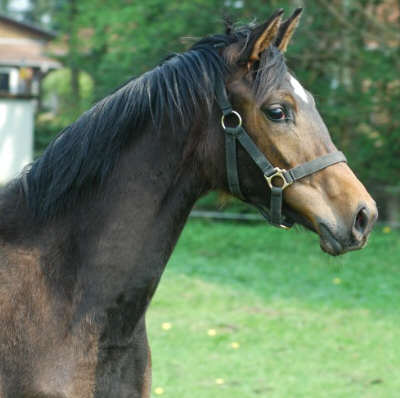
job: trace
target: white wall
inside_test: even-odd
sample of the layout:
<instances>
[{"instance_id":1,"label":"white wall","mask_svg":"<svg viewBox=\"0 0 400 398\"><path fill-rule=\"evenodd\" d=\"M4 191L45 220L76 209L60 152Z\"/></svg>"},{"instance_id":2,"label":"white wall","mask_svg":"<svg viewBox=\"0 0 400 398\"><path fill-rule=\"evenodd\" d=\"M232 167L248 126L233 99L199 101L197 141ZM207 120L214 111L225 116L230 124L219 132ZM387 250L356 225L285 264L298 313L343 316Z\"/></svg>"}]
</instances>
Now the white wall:
<instances>
[{"instance_id":1,"label":"white wall","mask_svg":"<svg viewBox=\"0 0 400 398\"><path fill-rule=\"evenodd\" d=\"M20 79L19 76L19 70L18 68L6 67L0 67L0 72L5 72L9 74L9 93L14 95L18 94L18 87Z\"/></svg>"},{"instance_id":2,"label":"white wall","mask_svg":"<svg viewBox=\"0 0 400 398\"><path fill-rule=\"evenodd\" d=\"M23 167L32 162L33 156L33 139L34 117L34 109L35 105L33 100L19 99L10 99L0 98L0 185L15 177L19 174Z\"/></svg>"}]
</instances>

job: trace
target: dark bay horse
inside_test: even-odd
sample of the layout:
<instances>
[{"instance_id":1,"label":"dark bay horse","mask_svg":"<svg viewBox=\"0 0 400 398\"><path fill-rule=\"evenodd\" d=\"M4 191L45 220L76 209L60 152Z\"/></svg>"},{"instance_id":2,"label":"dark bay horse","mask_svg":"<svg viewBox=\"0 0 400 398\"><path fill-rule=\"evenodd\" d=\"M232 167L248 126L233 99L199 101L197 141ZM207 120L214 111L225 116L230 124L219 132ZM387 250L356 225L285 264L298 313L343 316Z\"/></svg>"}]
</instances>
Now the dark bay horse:
<instances>
[{"instance_id":1,"label":"dark bay horse","mask_svg":"<svg viewBox=\"0 0 400 398\"><path fill-rule=\"evenodd\" d=\"M9 183L0 195L0 398L29 398L150 397L151 364L145 324L145 313L167 262L194 203L200 196L213 189L229 191L268 214L273 223L287 225L296 222L319 234L322 249L334 256L363 247L377 215L375 203L336 149L316 108L313 98L287 70L283 56L299 18L300 9L283 22L280 9L264 24L227 30L226 34L208 37L198 42L187 52L170 57L153 70L131 81L101 101L60 134L21 177Z\"/></svg>"}]
</instances>

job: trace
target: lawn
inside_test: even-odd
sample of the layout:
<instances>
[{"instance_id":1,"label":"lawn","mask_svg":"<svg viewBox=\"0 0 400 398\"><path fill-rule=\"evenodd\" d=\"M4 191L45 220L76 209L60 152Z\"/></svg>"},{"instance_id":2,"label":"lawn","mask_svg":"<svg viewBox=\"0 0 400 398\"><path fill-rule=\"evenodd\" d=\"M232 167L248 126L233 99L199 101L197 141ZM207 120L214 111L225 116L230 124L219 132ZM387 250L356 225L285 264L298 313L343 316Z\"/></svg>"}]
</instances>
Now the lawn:
<instances>
[{"instance_id":1,"label":"lawn","mask_svg":"<svg viewBox=\"0 0 400 398\"><path fill-rule=\"evenodd\" d=\"M153 355L153 397L196 398L224 397L235 398L259 397L288 398L306 397L353 398L399 398L400 392L400 233L379 227L372 235L368 246L364 250L333 258L321 252L317 236L301 230L282 231L262 224L241 224L192 221L188 223L168 265L148 313L148 326Z\"/></svg>"}]
</instances>

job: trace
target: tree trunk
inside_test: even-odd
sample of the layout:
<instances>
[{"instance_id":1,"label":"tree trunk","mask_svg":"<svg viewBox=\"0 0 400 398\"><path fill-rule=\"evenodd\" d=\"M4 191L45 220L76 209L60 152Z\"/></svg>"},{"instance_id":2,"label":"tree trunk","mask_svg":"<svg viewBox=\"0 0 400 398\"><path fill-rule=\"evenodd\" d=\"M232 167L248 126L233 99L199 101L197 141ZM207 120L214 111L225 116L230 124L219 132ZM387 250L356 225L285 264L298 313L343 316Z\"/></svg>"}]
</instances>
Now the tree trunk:
<instances>
[{"instance_id":1,"label":"tree trunk","mask_svg":"<svg viewBox=\"0 0 400 398\"><path fill-rule=\"evenodd\" d=\"M69 14L68 16L70 28L69 45L69 52L68 56L69 62L69 66L71 73L71 103L73 107L79 109L80 99L79 74L80 72L78 58L78 32L77 15L78 17L77 0L69 0Z\"/></svg>"}]
</instances>

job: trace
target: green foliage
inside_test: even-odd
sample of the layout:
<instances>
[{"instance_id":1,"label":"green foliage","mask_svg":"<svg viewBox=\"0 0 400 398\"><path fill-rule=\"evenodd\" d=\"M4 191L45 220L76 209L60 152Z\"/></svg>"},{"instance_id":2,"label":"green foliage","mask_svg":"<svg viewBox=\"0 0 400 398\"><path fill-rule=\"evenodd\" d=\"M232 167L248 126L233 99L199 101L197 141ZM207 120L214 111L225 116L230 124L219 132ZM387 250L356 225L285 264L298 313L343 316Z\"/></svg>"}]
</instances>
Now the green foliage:
<instances>
[{"instance_id":1,"label":"green foliage","mask_svg":"<svg viewBox=\"0 0 400 398\"><path fill-rule=\"evenodd\" d=\"M77 4L78 10L76 22L80 35L86 34L85 40L77 41L77 49L80 68L89 72L95 80L96 97L100 98L112 91L120 84L133 76L137 76L152 68L171 52L176 51L182 51L189 46L180 40L184 36L200 36L217 30L215 26L221 22L221 15L219 1L167 2L160 0L149 0L145 2L133 2L122 0L110 2L85 0ZM209 30L205 33L205 20Z\"/></svg>"},{"instance_id":2,"label":"green foliage","mask_svg":"<svg viewBox=\"0 0 400 398\"><path fill-rule=\"evenodd\" d=\"M89 74L82 72L79 73L79 102L74 101L74 96L72 95L71 80L71 69L64 68L52 72L45 77L42 82L42 99L44 105L56 103L56 109L51 109L51 112L47 111L42 112L36 117L35 126L35 140L34 144L35 152L35 156L38 156L47 146L54 137L58 133L65 127L70 124L82 113L90 107L93 101L93 81Z\"/></svg>"},{"instance_id":3,"label":"green foliage","mask_svg":"<svg viewBox=\"0 0 400 398\"><path fill-rule=\"evenodd\" d=\"M93 101L93 81L89 74L82 72L79 73L79 87L80 94L79 103L77 104L71 101L72 96L71 79L71 69L64 68L52 72L43 79L42 84L42 97L44 102L51 102L51 97L55 96L57 99L57 109L55 113L61 123L69 124L73 121L82 113L89 108Z\"/></svg>"},{"instance_id":4,"label":"green foliage","mask_svg":"<svg viewBox=\"0 0 400 398\"><path fill-rule=\"evenodd\" d=\"M400 385L398 375L400 352L397 342L400 329L398 306L400 298L400 285L398 275L400 234L387 230L374 232L367 249L335 258L330 257L320 251L316 235L300 230L284 231L262 225L240 225L191 221L186 227L168 266L148 312L147 319L153 358L153 397L157 396L155 388L163 388L165 397L213 397L246 398L260 397L355 398L368 397L397 398ZM168 323L171 328L163 329L163 323ZM216 334L208 335L209 329L214 329Z\"/></svg>"},{"instance_id":5,"label":"green foliage","mask_svg":"<svg viewBox=\"0 0 400 398\"><path fill-rule=\"evenodd\" d=\"M391 0L377 0L337 1L319 0L307 5L301 23L287 54L289 64L307 89L315 95L319 109L331 132L338 147L345 151L352 167L365 183L370 186L397 185L400 178L400 113L397 108L400 101L400 83L398 72L400 68L399 29L400 21L392 16L396 3ZM188 48L195 38L224 31L223 16L228 15L241 24L256 19L263 21L278 7L284 7L287 14L304 2L296 0L272 0L266 3L255 0L238 1L196 0L190 2L154 0L137 1L127 0L86 0L74 1L57 0L58 7L52 7L53 24L60 31L60 41L69 45L69 51L62 59L66 66L74 71L73 77L83 70L92 77L94 84L94 99L100 99L132 76L137 76L152 68L171 52L180 52ZM81 104L77 99L80 94L76 83L72 104ZM71 112L66 106L65 113Z\"/></svg>"},{"instance_id":6,"label":"green foliage","mask_svg":"<svg viewBox=\"0 0 400 398\"><path fill-rule=\"evenodd\" d=\"M35 157L39 156L44 150L48 145L53 138L66 126L64 117L58 118L50 113L42 113L37 116L35 122L34 147L34 153Z\"/></svg>"}]
</instances>

